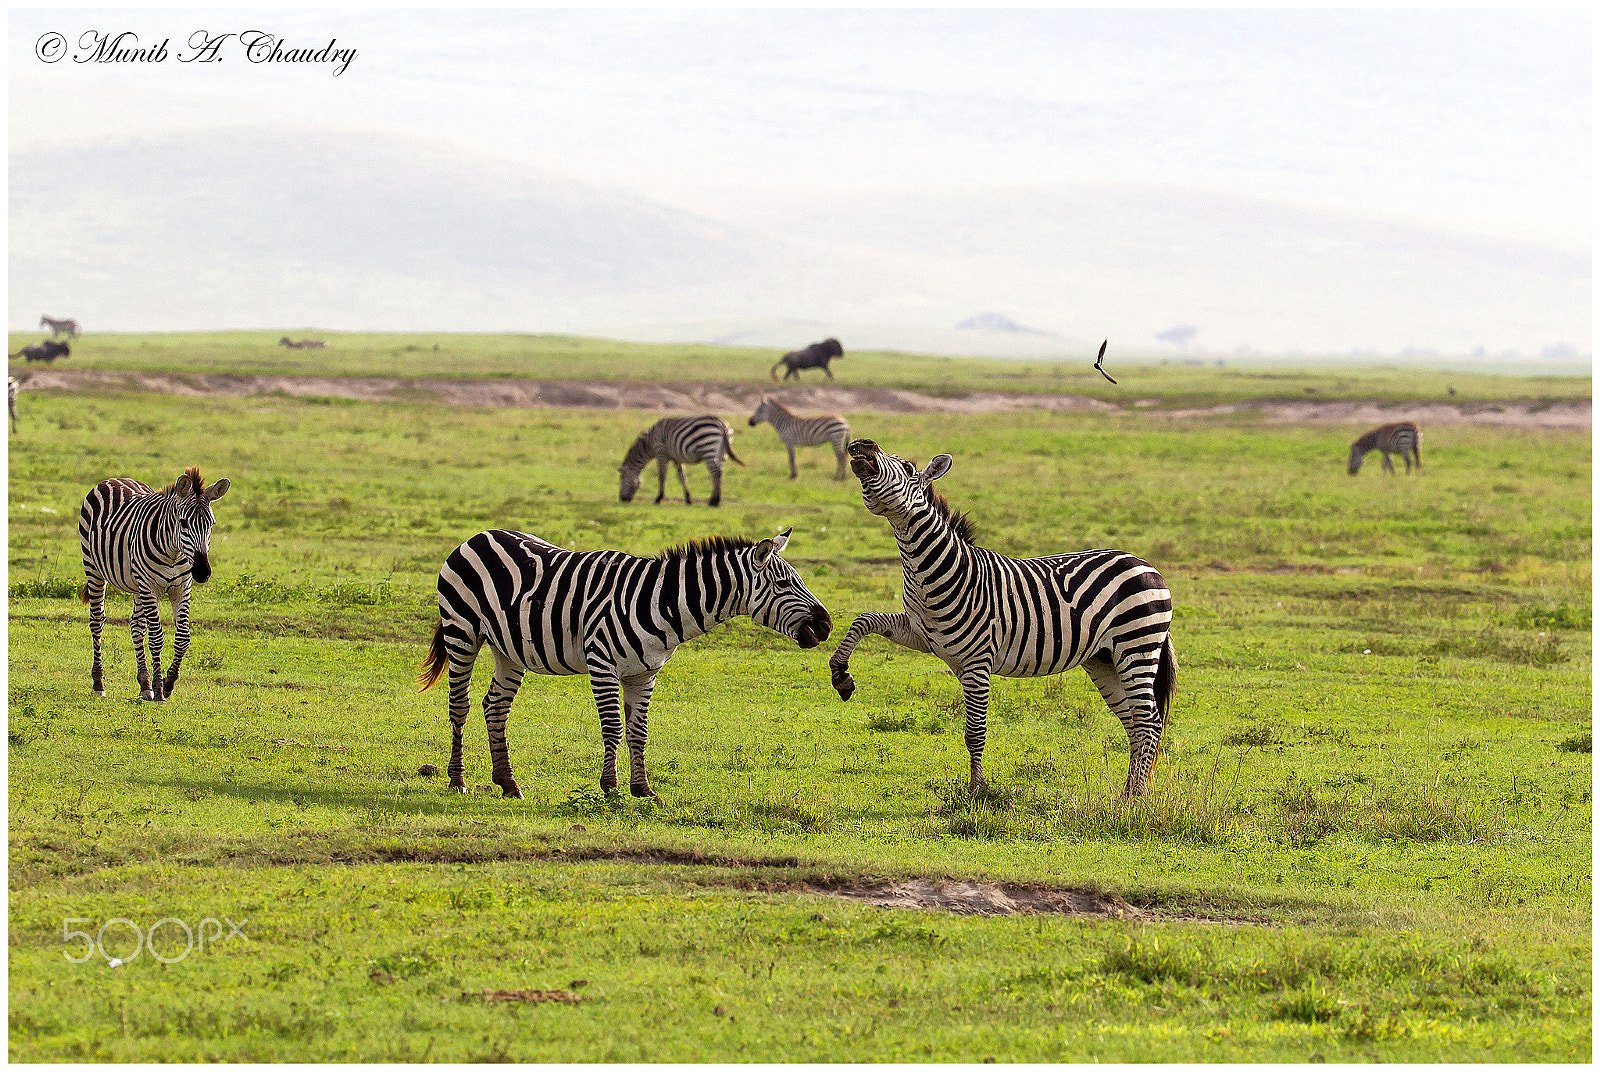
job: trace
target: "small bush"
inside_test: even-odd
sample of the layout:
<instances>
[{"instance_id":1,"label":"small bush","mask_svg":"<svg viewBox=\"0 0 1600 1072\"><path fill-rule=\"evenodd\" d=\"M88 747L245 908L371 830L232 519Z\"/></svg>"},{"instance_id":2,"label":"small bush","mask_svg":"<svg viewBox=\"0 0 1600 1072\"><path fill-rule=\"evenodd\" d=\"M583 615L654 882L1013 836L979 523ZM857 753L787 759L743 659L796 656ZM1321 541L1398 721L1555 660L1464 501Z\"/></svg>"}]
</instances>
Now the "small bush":
<instances>
[{"instance_id":1,"label":"small bush","mask_svg":"<svg viewBox=\"0 0 1600 1072\"><path fill-rule=\"evenodd\" d=\"M1572 736L1556 745L1557 750L1565 752L1592 754L1592 730Z\"/></svg>"},{"instance_id":2,"label":"small bush","mask_svg":"<svg viewBox=\"0 0 1600 1072\"><path fill-rule=\"evenodd\" d=\"M1220 742L1225 745L1243 747L1263 747L1282 744L1282 740L1271 726L1264 723L1257 723L1224 736Z\"/></svg>"},{"instance_id":3,"label":"small bush","mask_svg":"<svg viewBox=\"0 0 1600 1072\"><path fill-rule=\"evenodd\" d=\"M58 577L33 579L13 582L9 585L9 594L12 599L36 598L49 599L77 599L84 582L83 578Z\"/></svg>"},{"instance_id":4,"label":"small bush","mask_svg":"<svg viewBox=\"0 0 1600 1072\"><path fill-rule=\"evenodd\" d=\"M1530 629L1569 630L1590 630L1592 621L1591 609L1571 606L1564 602L1555 606L1527 606L1518 609L1513 618L1516 625Z\"/></svg>"},{"instance_id":5,"label":"small bush","mask_svg":"<svg viewBox=\"0 0 1600 1072\"><path fill-rule=\"evenodd\" d=\"M1275 1018L1293 1020L1305 1023L1318 1023L1331 1021L1339 1015L1340 1007L1313 979L1306 987L1294 993L1285 1001L1280 1003L1275 1010Z\"/></svg>"},{"instance_id":6,"label":"small bush","mask_svg":"<svg viewBox=\"0 0 1600 1072\"><path fill-rule=\"evenodd\" d=\"M914 732L917 728L917 720L914 714L907 713L903 715L877 714L870 717L867 724L868 728L875 732Z\"/></svg>"}]
</instances>

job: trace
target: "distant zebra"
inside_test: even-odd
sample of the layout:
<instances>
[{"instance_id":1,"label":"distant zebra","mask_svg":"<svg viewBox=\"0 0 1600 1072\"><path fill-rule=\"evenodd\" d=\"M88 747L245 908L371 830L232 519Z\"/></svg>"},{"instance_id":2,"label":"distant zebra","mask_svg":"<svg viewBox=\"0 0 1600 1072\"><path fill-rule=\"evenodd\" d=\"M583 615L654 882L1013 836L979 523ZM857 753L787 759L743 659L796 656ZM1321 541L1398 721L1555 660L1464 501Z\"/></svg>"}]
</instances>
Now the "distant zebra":
<instances>
[{"instance_id":1,"label":"distant zebra","mask_svg":"<svg viewBox=\"0 0 1600 1072\"><path fill-rule=\"evenodd\" d=\"M955 672L964 693L972 791L980 789L991 675L1040 678L1082 665L1130 738L1130 767L1124 791L1128 797L1146 793L1160 746L1177 668L1170 630L1173 600L1161 576L1151 564L1118 550L1092 550L1019 560L974 545L970 518L956 511L930 486L953 465L950 455L938 455L921 471L868 440L856 440L847 447L868 510L889 520L899 545L904 571L904 614L868 613L857 618L829 661L834 685L847 701L856 687L848 669L851 652L866 635L879 634L900 645L937 655Z\"/></svg>"},{"instance_id":2,"label":"distant zebra","mask_svg":"<svg viewBox=\"0 0 1600 1072\"><path fill-rule=\"evenodd\" d=\"M655 503L659 504L664 499L667 462L672 461L683 490L686 504L692 503L683 468L684 463L704 462L712 477L713 489L708 505L716 508L721 500L723 454L742 467L744 463L734 454L731 444L732 430L724 420L712 414L693 417L662 418L634 441L618 469L620 476L619 498L623 502L630 502L640 486L642 471L653 457L658 463L659 488Z\"/></svg>"},{"instance_id":3,"label":"distant zebra","mask_svg":"<svg viewBox=\"0 0 1600 1072\"><path fill-rule=\"evenodd\" d=\"M832 619L781 555L792 531L758 542L714 536L643 559L615 550L567 551L530 534L495 529L474 536L448 556L438 579L439 621L418 679L422 692L433 686L448 666L452 751L448 769L452 788L465 793L463 728L470 709L471 668L486 642L495 654L495 672L483 703L495 781L506 797L522 797L509 760L505 725L523 674L588 675L600 719L604 754L599 785L607 792L617 787L616 752L626 730L632 795L654 797L645 767L649 703L657 674L679 645L734 617L746 615L810 648L830 636Z\"/></svg>"},{"instance_id":4,"label":"distant zebra","mask_svg":"<svg viewBox=\"0 0 1600 1072\"><path fill-rule=\"evenodd\" d=\"M1372 450L1377 450L1383 454L1382 467L1391 473L1395 471L1390 456L1391 452L1399 454L1405 462L1407 474L1411 472L1413 459L1419 472L1421 467L1419 450L1421 433L1413 422L1396 422L1383 425L1365 434L1351 445L1348 468L1349 475L1357 475L1365 455Z\"/></svg>"},{"instance_id":5,"label":"distant zebra","mask_svg":"<svg viewBox=\"0 0 1600 1072\"><path fill-rule=\"evenodd\" d=\"M300 349L315 348L326 348L326 342L321 340L304 340L297 342L291 341L286 335L280 339L280 345L290 348Z\"/></svg>"},{"instance_id":6,"label":"distant zebra","mask_svg":"<svg viewBox=\"0 0 1600 1072\"><path fill-rule=\"evenodd\" d=\"M210 578L209 539L214 520L211 504L226 493L231 483L226 477L206 487L197 466L188 468L174 483L156 492L137 480L118 478L102 481L86 496L80 513L79 532L86 581L79 596L90 608L90 628L93 641L92 683L95 695L104 696L101 632L105 618L104 599L108 585L135 596L130 622L142 699L160 701L172 695L190 639L189 612L191 582L204 583ZM174 657L164 681L161 673L162 633L158 600L165 594L174 607ZM147 671L145 642L148 632L151 666Z\"/></svg>"},{"instance_id":7,"label":"distant zebra","mask_svg":"<svg viewBox=\"0 0 1600 1072\"><path fill-rule=\"evenodd\" d=\"M16 407L16 401L21 389L21 382L14 377L8 377L8 408L12 432L16 433L18 429Z\"/></svg>"},{"instance_id":8,"label":"distant zebra","mask_svg":"<svg viewBox=\"0 0 1600 1072\"><path fill-rule=\"evenodd\" d=\"M39 327L50 327L53 336L65 333L72 337L76 337L81 333L78 322L71 318L57 319L46 316L41 316Z\"/></svg>"},{"instance_id":9,"label":"distant zebra","mask_svg":"<svg viewBox=\"0 0 1600 1072\"><path fill-rule=\"evenodd\" d=\"M753 427L765 420L770 422L787 449L792 479L796 479L795 448L831 444L837 459L837 470L834 479L843 480L846 475L846 445L849 440L850 431L848 423L839 415L828 415L806 418L798 417L774 399L764 396L748 423Z\"/></svg>"}]
</instances>

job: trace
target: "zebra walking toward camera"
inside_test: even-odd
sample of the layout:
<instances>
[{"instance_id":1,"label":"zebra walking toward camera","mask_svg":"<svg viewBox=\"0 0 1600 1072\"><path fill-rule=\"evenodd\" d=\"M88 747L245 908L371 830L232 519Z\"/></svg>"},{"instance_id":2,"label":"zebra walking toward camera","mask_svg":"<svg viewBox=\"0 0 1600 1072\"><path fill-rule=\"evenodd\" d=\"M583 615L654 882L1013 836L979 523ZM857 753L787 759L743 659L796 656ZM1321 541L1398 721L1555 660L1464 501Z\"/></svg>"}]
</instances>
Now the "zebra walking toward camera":
<instances>
[{"instance_id":1,"label":"zebra walking toward camera","mask_svg":"<svg viewBox=\"0 0 1600 1072\"><path fill-rule=\"evenodd\" d=\"M831 634L831 618L782 556L792 530L758 542L714 536L643 559L618 551L568 551L526 533L492 529L472 537L448 557L437 580L440 618L418 680L424 692L448 669L452 751L448 770L452 789L465 793L463 729L469 710L472 667L484 644L494 652L495 672L483 703L495 781L507 798L523 796L510 764L505 726L510 708L524 674L588 675L600 720L604 754L599 785L606 792L617 787L616 752L626 730L632 795L653 797L645 765L649 704L656 677L677 646L734 617L745 615L811 649Z\"/></svg>"},{"instance_id":2,"label":"zebra walking toward camera","mask_svg":"<svg viewBox=\"0 0 1600 1072\"><path fill-rule=\"evenodd\" d=\"M692 503L683 465L703 462L712 477L713 490L707 505L717 507L721 500L723 455L741 466L745 464L734 453L731 445L732 429L724 420L712 414L693 417L662 418L636 439L619 467L620 481L619 497L622 502L630 502L640 486L642 471L652 458L658 462L659 489L655 504L662 503L665 493L666 468L669 461L674 465L687 505Z\"/></svg>"},{"instance_id":3,"label":"zebra walking toward camera","mask_svg":"<svg viewBox=\"0 0 1600 1072\"><path fill-rule=\"evenodd\" d=\"M831 444L836 457L837 469L834 479L843 480L846 475L846 447L850 434L849 424L841 417L833 414L806 418L796 416L775 399L764 396L748 422L753 428L764 420L770 423L786 447L792 479L797 479L795 448Z\"/></svg>"},{"instance_id":4,"label":"zebra walking toward camera","mask_svg":"<svg viewBox=\"0 0 1600 1072\"><path fill-rule=\"evenodd\" d=\"M14 377L8 377L8 409L12 432L16 433L18 429L17 422L16 401L21 389L21 381Z\"/></svg>"},{"instance_id":5,"label":"zebra walking toward camera","mask_svg":"<svg viewBox=\"0 0 1600 1072\"><path fill-rule=\"evenodd\" d=\"M1421 468L1419 448L1421 433L1413 422L1396 422L1383 425L1365 434L1351 445L1348 466L1349 475L1357 475L1365 455L1375 449L1383 454L1382 468L1392 473L1396 471L1390 458L1390 454L1399 454L1402 458L1409 476L1414 459L1418 472Z\"/></svg>"},{"instance_id":6,"label":"zebra walking toward camera","mask_svg":"<svg viewBox=\"0 0 1600 1072\"><path fill-rule=\"evenodd\" d=\"M69 318L57 319L42 315L39 327L49 327L52 332L52 337L64 333L71 337L76 337L81 333L79 325L75 319Z\"/></svg>"},{"instance_id":7,"label":"zebra walking toward camera","mask_svg":"<svg viewBox=\"0 0 1600 1072\"><path fill-rule=\"evenodd\" d=\"M991 676L1042 677L1082 666L1130 738L1130 766L1124 792L1129 797L1146 793L1160 747L1177 668L1170 630L1173 602L1163 579L1151 564L1118 550L1094 550L1018 560L974 545L970 518L955 511L931 486L952 467L951 455L938 455L921 471L868 440L856 440L847 447L868 510L889 520L900 549L904 573L904 614L870 613L857 618L829 661L835 689L847 701L856 687L848 668L852 651L865 636L877 633L902 646L937 655L953 670L963 689L973 793L983 786L982 764Z\"/></svg>"},{"instance_id":8,"label":"zebra walking toward camera","mask_svg":"<svg viewBox=\"0 0 1600 1072\"><path fill-rule=\"evenodd\" d=\"M122 477L102 481L86 496L80 512L79 531L86 582L80 592L81 601L90 606L90 627L93 643L92 681L94 694L104 696L101 634L105 619L104 600L108 586L135 595L130 624L142 699L161 701L172 695L190 641L189 610L191 583L204 583L210 578L209 538L214 522L212 503L226 494L231 482L226 477L207 487L197 467L189 467L174 483L157 492L137 480ZM164 594L173 605L174 629L173 660L164 680L161 671L163 636L158 603ZM147 670L145 646L148 637L151 664Z\"/></svg>"}]
</instances>

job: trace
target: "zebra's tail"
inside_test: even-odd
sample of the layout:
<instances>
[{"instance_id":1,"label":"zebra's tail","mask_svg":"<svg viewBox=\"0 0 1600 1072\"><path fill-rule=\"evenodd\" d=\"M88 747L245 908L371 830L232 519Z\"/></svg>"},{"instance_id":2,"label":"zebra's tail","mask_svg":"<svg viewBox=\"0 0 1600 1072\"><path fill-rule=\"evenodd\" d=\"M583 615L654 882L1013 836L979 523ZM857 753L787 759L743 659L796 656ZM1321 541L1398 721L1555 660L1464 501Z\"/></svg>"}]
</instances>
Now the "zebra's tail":
<instances>
[{"instance_id":1,"label":"zebra's tail","mask_svg":"<svg viewBox=\"0 0 1600 1072\"><path fill-rule=\"evenodd\" d=\"M724 425L724 442L727 455L733 461L742 467L746 464L736 456L733 450L731 441L732 437L731 431Z\"/></svg>"},{"instance_id":2,"label":"zebra's tail","mask_svg":"<svg viewBox=\"0 0 1600 1072\"><path fill-rule=\"evenodd\" d=\"M1413 444L1413 458L1416 466L1419 472L1421 468L1420 453L1420 441L1422 437L1419 431Z\"/></svg>"},{"instance_id":3,"label":"zebra's tail","mask_svg":"<svg viewBox=\"0 0 1600 1072\"><path fill-rule=\"evenodd\" d=\"M436 624L427 658L424 659L417 677L420 692L425 692L436 684L449 664L444 639L443 620Z\"/></svg>"},{"instance_id":4,"label":"zebra's tail","mask_svg":"<svg viewBox=\"0 0 1600 1072\"><path fill-rule=\"evenodd\" d=\"M1154 683L1155 703L1164 730L1168 717L1171 698L1175 690L1177 666L1174 648L1169 634L1164 640Z\"/></svg>"},{"instance_id":5,"label":"zebra's tail","mask_svg":"<svg viewBox=\"0 0 1600 1072\"><path fill-rule=\"evenodd\" d=\"M89 604L90 600L87 582L81 586L79 594L80 602L84 604Z\"/></svg>"}]
</instances>

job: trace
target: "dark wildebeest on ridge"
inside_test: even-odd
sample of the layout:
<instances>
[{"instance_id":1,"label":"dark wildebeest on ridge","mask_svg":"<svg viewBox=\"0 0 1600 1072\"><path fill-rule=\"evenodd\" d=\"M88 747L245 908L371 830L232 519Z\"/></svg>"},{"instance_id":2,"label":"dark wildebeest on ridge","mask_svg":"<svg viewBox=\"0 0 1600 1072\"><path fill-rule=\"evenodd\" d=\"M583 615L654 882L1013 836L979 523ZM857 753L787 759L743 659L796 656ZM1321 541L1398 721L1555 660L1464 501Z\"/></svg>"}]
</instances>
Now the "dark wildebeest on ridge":
<instances>
[{"instance_id":1,"label":"dark wildebeest on ridge","mask_svg":"<svg viewBox=\"0 0 1600 1072\"><path fill-rule=\"evenodd\" d=\"M776 369L781 366L788 366L783 379L787 380L792 377L798 380L800 369L821 368L829 379L833 378L828 366L829 360L843 357L843 348L836 338L830 337L823 341L814 343L803 349L787 353L769 370L773 379L777 381Z\"/></svg>"},{"instance_id":2,"label":"dark wildebeest on ridge","mask_svg":"<svg viewBox=\"0 0 1600 1072\"><path fill-rule=\"evenodd\" d=\"M10 357L23 356L28 362L39 361L52 362L59 357L65 357L70 356L70 344L44 339L41 343L26 347Z\"/></svg>"}]
</instances>

